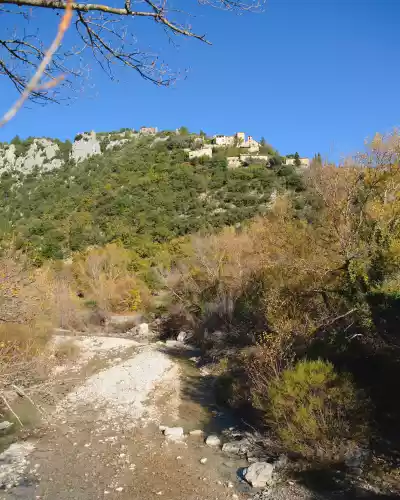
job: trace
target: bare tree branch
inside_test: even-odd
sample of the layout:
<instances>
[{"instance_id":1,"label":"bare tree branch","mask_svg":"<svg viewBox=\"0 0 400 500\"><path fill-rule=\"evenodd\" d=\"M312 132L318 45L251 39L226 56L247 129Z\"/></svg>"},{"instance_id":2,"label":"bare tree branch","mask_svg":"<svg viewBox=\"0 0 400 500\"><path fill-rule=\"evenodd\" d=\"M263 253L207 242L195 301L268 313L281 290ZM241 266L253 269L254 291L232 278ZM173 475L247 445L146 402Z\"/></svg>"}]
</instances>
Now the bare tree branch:
<instances>
[{"instance_id":1,"label":"bare tree branch","mask_svg":"<svg viewBox=\"0 0 400 500\"><path fill-rule=\"evenodd\" d=\"M96 61L111 79L116 79L118 68L123 67L136 71L142 78L157 85L168 86L179 77L152 51L136 46L137 41L131 29L138 19L148 19L160 26L175 46L174 38L181 37L191 38L210 44L205 35L197 32L186 19L194 14L179 9L179 2L186 6L187 0L178 0L172 5L170 0L119 0L97 3L69 0L68 7L77 14L74 20L75 34L68 40L69 46L59 48L47 65L43 74L50 82L30 90L29 99L36 102L58 101L61 90L67 87L73 88L73 83L89 69L89 63L86 54ZM31 13L42 10L53 11L57 16L67 8L66 0L0 0L0 15L22 14L29 23L24 27L19 22L13 32L10 24L7 34L0 39L0 75L8 78L19 93L23 94L28 84L32 70L37 71L46 53L40 31L36 35L32 33L33 18ZM266 0L198 0L198 4L240 13L258 10ZM60 85L54 86L60 82L59 73L66 75Z\"/></svg>"},{"instance_id":2,"label":"bare tree branch","mask_svg":"<svg viewBox=\"0 0 400 500\"><path fill-rule=\"evenodd\" d=\"M40 81L47 68L60 44L71 22L72 17L71 0L67 0L65 12L62 18L58 28L57 34L55 38L28 84L26 86L19 99L15 103L4 115L0 122L0 127L4 126L4 124L11 120L29 97L31 93L36 91L40 84Z\"/></svg>"},{"instance_id":3,"label":"bare tree branch","mask_svg":"<svg viewBox=\"0 0 400 500\"><path fill-rule=\"evenodd\" d=\"M157 22L164 24L174 32L188 37L192 37L200 40L206 43L211 44L203 35L199 35L193 32L189 29L186 29L169 20L166 15L164 9L158 7L149 0L143 0L151 7L152 11L132 11L126 8L126 3L124 8L117 8L102 4L93 4L77 3L73 2L71 5L72 10L85 13L94 11L121 16L146 17L154 19ZM66 2L59 0L1 0L1 3L22 6L27 6L44 8L56 10L65 10L66 6Z\"/></svg>"}]
</instances>

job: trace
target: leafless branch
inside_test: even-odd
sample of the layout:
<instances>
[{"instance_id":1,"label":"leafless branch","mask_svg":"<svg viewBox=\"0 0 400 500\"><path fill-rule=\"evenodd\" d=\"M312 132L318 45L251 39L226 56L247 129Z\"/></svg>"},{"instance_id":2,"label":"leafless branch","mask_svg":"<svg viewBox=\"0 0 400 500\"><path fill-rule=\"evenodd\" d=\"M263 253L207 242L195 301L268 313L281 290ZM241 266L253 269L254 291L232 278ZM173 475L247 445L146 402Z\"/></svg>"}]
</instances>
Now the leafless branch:
<instances>
[{"instance_id":1,"label":"leafless branch","mask_svg":"<svg viewBox=\"0 0 400 500\"><path fill-rule=\"evenodd\" d=\"M42 74L49 82L30 89L29 99L36 102L58 101L61 90L66 87L73 88L74 79L82 76L88 67L84 59L86 53L95 60L111 79L116 79L118 67L132 69L146 80L162 86L170 85L179 75L171 71L154 52L136 46L137 41L132 32L132 25L139 19L148 19L161 27L166 34L170 43L174 44L178 37L192 38L210 44L205 34L197 32L187 20L195 14L179 8L179 1L186 7L186 0L179 0L172 5L170 0L118 0L101 3L91 3L83 1L63 0L0 0L0 15L22 14L29 22L24 28L20 22L17 29L0 40L0 76L6 76L15 88L22 96L29 83L31 72L38 70L40 65L46 54L40 34L32 34L33 12L40 10L54 11L59 16L67 7L77 14L74 23L78 42L73 42L72 46L60 47L53 55ZM266 0L197 0L200 5L214 7L229 11L244 12L260 10ZM83 69L74 69L78 59ZM59 77L60 73L66 76L61 83Z\"/></svg>"},{"instance_id":2,"label":"leafless branch","mask_svg":"<svg viewBox=\"0 0 400 500\"><path fill-rule=\"evenodd\" d=\"M19 99L15 103L4 115L0 123L0 127L4 126L4 124L11 120L29 97L32 92L35 92L39 85L41 79L60 44L71 22L72 17L71 0L67 0L65 11L58 28L57 34L38 67L36 71L22 93Z\"/></svg>"},{"instance_id":3,"label":"leafless branch","mask_svg":"<svg viewBox=\"0 0 400 500\"><path fill-rule=\"evenodd\" d=\"M19 423L22 428L23 426L22 422L19 417L15 412L9 403L7 399L4 395L5 394L0 394L0 397L3 401L5 405L10 412L18 422Z\"/></svg>"},{"instance_id":4,"label":"leafless branch","mask_svg":"<svg viewBox=\"0 0 400 500\"><path fill-rule=\"evenodd\" d=\"M126 3L123 8L112 7L105 4L94 4L86 3L68 2L72 10L83 13L94 12L102 12L107 14L111 14L119 16L144 17L152 19L159 23L163 24L177 34L198 39L206 43L211 44L204 36L195 33L189 29L185 28L177 23L170 21L165 12L164 8L156 6L151 0L144 0L145 3L150 6L151 10L147 11L130 10L130 8L126 8ZM22 6L38 7L43 8L57 10L66 10L67 1L59 0L1 0L1 3Z\"/></svg>"}]
</instances>

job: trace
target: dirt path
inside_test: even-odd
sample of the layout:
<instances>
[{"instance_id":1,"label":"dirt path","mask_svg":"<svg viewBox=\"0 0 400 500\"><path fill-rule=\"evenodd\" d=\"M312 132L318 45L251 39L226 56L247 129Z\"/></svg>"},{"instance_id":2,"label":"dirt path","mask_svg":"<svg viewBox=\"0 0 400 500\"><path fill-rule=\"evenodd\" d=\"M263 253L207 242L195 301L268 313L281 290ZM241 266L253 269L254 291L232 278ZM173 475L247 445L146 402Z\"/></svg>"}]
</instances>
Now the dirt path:
<instances>
[{"instance_id":1,"label":"dirt path","mask_svg":"<svg viewBox=\"0 0 400 500\"><path fill-rule=\"evenodd\" d=\"M201 402L192 402L183 389L180 363L159 344L141 345L128 340L108 339L81 339L81 358L72 369L86 375L58 404L50 416L51 425L45 425L36 439L27 440L13 471L20 476L19 485L2 491L0 497L6 499L80 500L111 499L124 500L162 498L166 500L219 500L248 498L247 494L236 489L236 471L240 463L233 463L219 452L207 447L201 437L187 437L182 443L168 442L159 430L159 424L184 426L186 432L200 427L206 418ZM68 374L68 369L58 371L64 377ZM208 459L205 464L199 463L202 458Z\"/></svg>"}]
</instances>

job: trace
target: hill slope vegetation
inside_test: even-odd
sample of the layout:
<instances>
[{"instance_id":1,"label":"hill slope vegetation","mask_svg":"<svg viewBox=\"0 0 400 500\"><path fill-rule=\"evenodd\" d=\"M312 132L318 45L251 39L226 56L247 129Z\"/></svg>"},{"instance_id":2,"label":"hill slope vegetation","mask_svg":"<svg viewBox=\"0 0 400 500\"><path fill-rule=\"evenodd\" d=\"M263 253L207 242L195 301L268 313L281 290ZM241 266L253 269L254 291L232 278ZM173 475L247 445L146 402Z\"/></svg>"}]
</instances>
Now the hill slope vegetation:
<instances>
[{"instance_id":1,"label":"hill slope vegetation","mask_svg":"<svg viewBox=\"0 0 400 500\"><path fill-rule=\"evenodd\" d=\"M172 138L154 143L152 138L142 138L130 141L120 149L92 157L80 163L68 162L60 169L45 173L36 171L26 175L14 172L3 173L0 180L0 227L4 235L13 234L18 239L17 246L30 249L35 259L63 258L90 245L101 245L111 242L120 242L128 248L133 248L143 256L148 255L153 244L167 241L172 238L201 230L211 230L243 221L267 210L272 192L290 188L302 190L301 179L293 168L278 166L272 169L257 164L246 168L227 169L226 161L220 152L214 159L187 161L184 149L186 139Z\"/></svg>"}]
</instances>

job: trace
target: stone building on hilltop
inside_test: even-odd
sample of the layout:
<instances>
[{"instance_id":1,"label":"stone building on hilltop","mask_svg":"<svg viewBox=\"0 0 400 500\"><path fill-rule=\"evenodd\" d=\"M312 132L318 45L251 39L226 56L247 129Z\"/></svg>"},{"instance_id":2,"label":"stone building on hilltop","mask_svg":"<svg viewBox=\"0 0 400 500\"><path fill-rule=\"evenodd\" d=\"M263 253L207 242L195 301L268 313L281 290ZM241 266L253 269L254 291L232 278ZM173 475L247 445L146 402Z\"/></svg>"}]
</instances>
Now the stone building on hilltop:
<instances>
[{"instance_id":1,"label":"stone building on hilltop","mask_svg":"<svg viewBox=\"0 0 400 500\"><path fill-rule=\"evenodd\" d=\"M251 136L246 137L246 134L243 132L238 132L232 136L218 135L213 136L213 143L215 147L232 147L236 146L242 148L248 148L250 152L258 152L260 147L259 143Z\"/></svg>"},{"instance_id":2,"label":"stone building on hilltop","mask_svg":"<svg viewBox=\"0 0 400 500\"><path fill-rule=\"evenodd\" d=\"M139 131L140 134L145 135L154 135L158 133L158 128L156 127L141 127Z\"/></svg>"}]
</instances>

